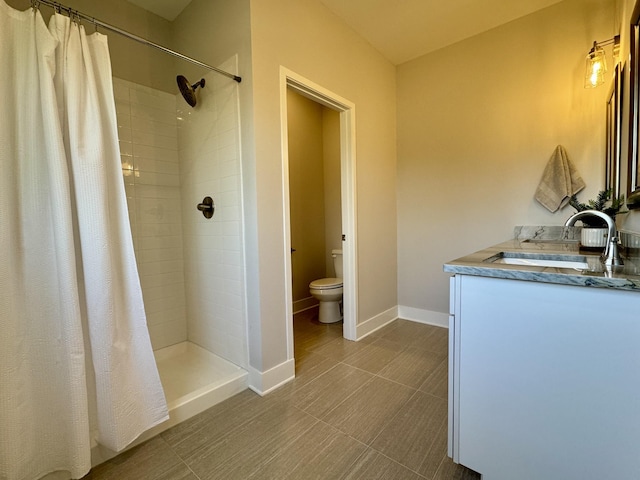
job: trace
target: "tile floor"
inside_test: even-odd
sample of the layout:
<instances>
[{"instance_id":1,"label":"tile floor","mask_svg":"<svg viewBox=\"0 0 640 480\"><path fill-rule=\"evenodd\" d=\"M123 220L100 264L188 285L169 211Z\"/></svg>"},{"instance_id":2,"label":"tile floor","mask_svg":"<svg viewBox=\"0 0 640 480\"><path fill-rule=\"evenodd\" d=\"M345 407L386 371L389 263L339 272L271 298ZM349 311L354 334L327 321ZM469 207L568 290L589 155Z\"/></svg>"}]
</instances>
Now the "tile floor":
<instances>
[{"instance_id":1,"label":"tile floor","mask_svg":"<svg viewBox=\"0 0 640 480\"><path fill-rule=\"evenodd\" d=\"M359 342L350 342L342 339L342 324L324 325L317 322L317 310L313 309L296 315L294 322L295 338L296 380L263 397L247 390L94 469L84 479L89 480L124 480L301 479L419 480L479 479L480 475L452 462L446 455L447 425L447 330L402 320L397 320Z\"/></svg>"}]
</instances>

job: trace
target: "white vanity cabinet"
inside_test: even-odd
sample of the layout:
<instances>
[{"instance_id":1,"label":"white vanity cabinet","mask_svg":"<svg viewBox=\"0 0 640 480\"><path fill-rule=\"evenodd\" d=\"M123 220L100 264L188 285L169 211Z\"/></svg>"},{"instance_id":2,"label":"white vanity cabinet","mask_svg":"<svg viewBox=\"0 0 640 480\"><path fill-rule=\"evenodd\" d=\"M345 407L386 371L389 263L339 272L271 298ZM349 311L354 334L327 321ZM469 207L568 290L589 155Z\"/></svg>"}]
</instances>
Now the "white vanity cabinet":
<instances>
[{"instance_id":1,"label":"white vanity cabinet","mask_svg":"<svg viewBox=\"0 0 640 480\"><path fill-rule=\"evenodd\" d=\"M625 480L640 479L640 293L621 290L564 285L457 274L451 278L451 307L449 348L449 454L454 460L482 474L484 480Z\"/></svg>"}]
</instances>

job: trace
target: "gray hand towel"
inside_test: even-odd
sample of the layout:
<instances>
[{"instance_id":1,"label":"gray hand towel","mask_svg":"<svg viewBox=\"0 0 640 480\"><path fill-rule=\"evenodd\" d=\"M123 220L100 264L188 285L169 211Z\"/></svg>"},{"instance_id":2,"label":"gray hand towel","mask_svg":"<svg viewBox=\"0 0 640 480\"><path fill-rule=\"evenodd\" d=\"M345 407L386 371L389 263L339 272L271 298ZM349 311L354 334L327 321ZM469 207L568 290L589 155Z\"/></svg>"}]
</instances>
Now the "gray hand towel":
<instances>
[{"instance_id":1,"label":"gray hand towel","mask_svg":"<svg viewBox=\"0 0 640 480\"><path fill-rule=\"evenodd\" d=\"M555 150L546 166L535 194L535 199L551 212L555 212L567 205L571 196L579 192L586 186L584 181L573 164L568 157L566 150L559 144Z\"/></svg>"}]
</instances>

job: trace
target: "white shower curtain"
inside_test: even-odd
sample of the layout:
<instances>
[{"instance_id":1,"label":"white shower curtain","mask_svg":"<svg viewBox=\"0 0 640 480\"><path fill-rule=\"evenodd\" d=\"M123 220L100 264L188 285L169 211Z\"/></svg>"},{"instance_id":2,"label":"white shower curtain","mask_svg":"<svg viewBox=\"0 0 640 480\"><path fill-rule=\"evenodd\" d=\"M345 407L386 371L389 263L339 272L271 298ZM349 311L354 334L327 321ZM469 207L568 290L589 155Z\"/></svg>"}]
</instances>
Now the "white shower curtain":
<instances>
[{"instance_id":1,"label":"white shower curtain","mask_svg":"<svg viewBox=\"0 0 640 480\"><path fill-rule=\"evenodd\" d=\"M134 256L120 166L107 37L98 33L87 36L83 28L62 15L53 14L48 29L38 10L17 11L0 1L0 114L0 480L35 480L52 471L67 471L72 478L81 478L90 468L90 448L97 443L117 452L145 431L169 417L151 347Z\"/></svg>"}]
</instances>

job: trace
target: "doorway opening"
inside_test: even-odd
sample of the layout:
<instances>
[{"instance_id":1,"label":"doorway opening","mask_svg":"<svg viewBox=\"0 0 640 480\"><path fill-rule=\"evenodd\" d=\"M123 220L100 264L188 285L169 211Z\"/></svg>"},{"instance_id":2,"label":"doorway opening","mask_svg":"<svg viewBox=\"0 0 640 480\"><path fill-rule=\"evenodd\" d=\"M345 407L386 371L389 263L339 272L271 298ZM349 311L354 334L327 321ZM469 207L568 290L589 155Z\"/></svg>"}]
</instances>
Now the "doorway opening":
<instances>
[{"instance_id":1,"label":"doorway opening","mask_svg":"<svg viewBox=\"0 0 640 480\"><path fill-rule=\"evenodd\" d=\"M328 169L328 178L336 190L339 176L339 192L329 192L324 200L330 213L322 216L327 219L328 227L322 233L326 240L322 242L323 248L325 271L333 271L330 250L338 248L342 249L343 271L343 337L349 340L356 340L357 304L356 203L355 140L355 104L281 66L281 121L283 164L283 194L285 218L284 224L285 268L285 300L287 316L288 358L294 358L293 314L294 296L292 258L297 252L297 246L292 244L292 194L297 195L291 188L290 177L288 96L292 94L299 95L317 104L325 113L329 130L327 136L331 136L331 124L337 129L335 169L323 163L321 168ZM299 215L296 211L297 205L293 208L294 214ZM296 248L296 252L292 252L292 248Z\"/></svg>"}]
</instances>

